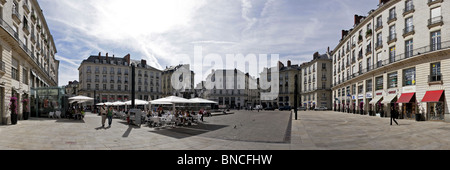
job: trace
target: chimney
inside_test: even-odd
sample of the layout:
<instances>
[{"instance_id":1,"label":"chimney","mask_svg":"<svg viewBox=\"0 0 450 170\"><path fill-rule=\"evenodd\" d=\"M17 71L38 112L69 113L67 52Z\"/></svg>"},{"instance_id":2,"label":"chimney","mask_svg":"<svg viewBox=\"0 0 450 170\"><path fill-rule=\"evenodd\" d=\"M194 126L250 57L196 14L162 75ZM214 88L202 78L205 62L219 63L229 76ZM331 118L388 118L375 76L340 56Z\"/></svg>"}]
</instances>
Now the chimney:
<instances>
[{"instance_id":1,"label":"chimney","mask_svg":"<svg viewBox=\"0 0 450 170\"><path fill-rule=\"evenodd\" d=\"M99 52L98 56L98 60L101 60L101 52Z\"/></svg>"},{"instance_id":2,"label":"chimney","mask_svg":"<svg viewBox=\"0 0 450 170\"><path fill-rule=\"evenodd\" d=\"M147 64L146 60L141 59L143 60L141 60L141 64L143 67L147 66Z\"/></svg>"},{"instance_id":3,"label":"chimney","mask_svg":"<svg viewBox=\"0 0 450 170\"><path fill-rule=\"evenodd\" d=\"M287 62L287 66L290 67L291 67L291 61L289 59Z\"/></svg>"},{"instance_id":4,"label":"chimney","mask_svg":"<svg viewBox=\"0 0 450 170\"><path fill-rule=\"evenodd\" d=\"M361 20L365 18L365 16L355 15L354 18L354 23L355 25L353 26L356 26L361 23Z\"/></svg>"},{"instance_id":5,"label":"chimney","mask_svg":"<svg viewBox=\"0 0 450 170\"><path fill-rule=\"evenodd\" d=\"M329 55L330 51L330 47L327 48L327 52Z\"/></svg>"},{"instance_id":6,"label":"chimney","mask_svg":"<svg viewBox=\"0 0 450 170\"><path fill-rule=\"evenodd\" d=\"M284 65L280 60L278 63L278 69L282 69L280 68L284 67Z\"/></svg>"},{"instance_id":7,"label":"chimney","mask_svg":"<svg viewBox=\"0 0 450 170\"><path fill-rule=\"evenodd\" d=\"M315 52L313 55L313 59L317 59L319 56L319 52Z\"/></svg>"},{"instance_id":8,"label":"chimney","mask_svg":"<svg viewBox=\"0 0 450 170\"><path fill-rule=\"evenodd\" d=\"M108 60L108 53L106 53L106 60Z\"/></svg>"},{"instance_id":9,"label":"chimney","mask_svg":"<svg viewBox=\"0 0 450 170\"><path fill-rule=\"evenodd\" d=\"M344 37L348 35L349 31L347 30L342 30L342 39L343 41Z\"/></svg>"},{"instance_id":10,"label":"chimney","mask_svg":"<svg viewBox=\"0 0 450 170\"><path fill-rule=\"evenodd\" d=\"M382 5L390 1L391 0L379 0L379 5Z\"/></svg>"},{"instance_id":11,"label":"chimney","mask_svg":"<svg viewBox=\"0 0 450 170\"><path fill-rule=\"evenodd\" d=\"M132 64L130 62L130 54L127 54L124 58L128 64Z\"/></svg>"}]
</instances>

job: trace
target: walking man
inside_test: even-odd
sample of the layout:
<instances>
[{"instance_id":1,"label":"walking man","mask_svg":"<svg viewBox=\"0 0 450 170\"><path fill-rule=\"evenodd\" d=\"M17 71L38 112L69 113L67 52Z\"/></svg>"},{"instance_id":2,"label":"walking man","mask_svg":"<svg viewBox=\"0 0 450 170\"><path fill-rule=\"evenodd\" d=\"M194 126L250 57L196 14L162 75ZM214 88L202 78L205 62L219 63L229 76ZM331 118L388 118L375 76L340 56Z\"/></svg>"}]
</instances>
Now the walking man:
<instances>
[{"instance_id":1,"label":"walking man","mask_svg":"<svg viewBox=\"0 0 450 170\"><path fill-rule=\"evenodd\" d=\"M102 128L104 128L106 119L107 109L106 105L104 104L100 110L100 114L102 119L101 120L102 124Z\"/></svg>"},{"instance_id":2,"label":"walking man","mask_svg":"<svg viewBox=\"0 0 450 170\"><path fill-rule=\"evenodd\" d=\"M395 106L391 106L391 120L390 124L392 127L392 121L393 121L398 125L399 125L397 121L396 120L398 116L399 113L398 112L396 107Z\"/></svg>"},{"instance_id":3,"label":"walking man","mask_svg":"<svg viewBox=\"0 0 450 170\"><path fill-rule=\"evenodd\" d=\"M111 107L110 107L107 112L108 124L109 125L108 128L110 128L112 123L113 112L113 108Z\"/></svg>"}]
</instances>

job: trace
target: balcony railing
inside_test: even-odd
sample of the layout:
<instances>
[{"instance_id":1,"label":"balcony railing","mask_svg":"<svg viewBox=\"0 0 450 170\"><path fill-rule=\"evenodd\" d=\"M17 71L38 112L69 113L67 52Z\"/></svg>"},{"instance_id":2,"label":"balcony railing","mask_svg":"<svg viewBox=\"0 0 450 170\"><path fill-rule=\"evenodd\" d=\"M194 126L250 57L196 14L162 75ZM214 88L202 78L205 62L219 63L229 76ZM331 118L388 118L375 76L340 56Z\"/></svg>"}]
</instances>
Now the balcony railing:
<instances>
[{"instance_id":1,"label":"balcony railing","mask_svg":"<svg viewBox=\"0 0 450 170\"><path fill-rule=\"evenodd\" d=\"M443 17L441 16L437 16L439 17L435 17L428 20L428 28L431 28L437 26L443 25Z\"/></svg>"},{"instance_id":2,"label":"balcony railing","mask_svg":"<svg viewBox=\"0 0 450 170\"><path fill-rule=\"evenodd\" d=\"M394 14L390 15L389 15L388 19L387 23L388 21L388 25L389 24L397 20L397 17L395 12Z\"/></svg>"},{"instance_id":3,"label":"balcony railing","mask_svg":"<svg viewBox=\"0 0 450 170\"><path fill-rule=\"evenodd\" d=\"M14 38L19 45L19 46L32 60L37 66L41 68L38 60L37 59L37 58L32 57L34 56L32 52L20 39L17 32L6 22L2 19L0 19L0 27L2 28ZM49 71L47 70L42 69L42 72L47 75L50 80L51 78ZM51 80L54 82L52 83L57 84L57 82L53 79Z\"/></svg>"},{"instance_id":4,"label":"balcony railing","mask_svg":"<svg viewBox=\"0 0 450 170\"><path fill-rule=\"evenodd\" d=\"M415 5L407 5L405 9L403 10L403 14L404 16L414 12L415 11L414 6Z\"/></svg>"},{"instance_id":5,"label":"balcony railing","mask_svg":"<svg viewBox=\"0 0 450 170\"><path fill-rule=\"evenodd\" d=\"M383 43L382 40L378 40L380 41L376 42L376 50L378 50L382 48L383 47Z\"/></svg>"},{"instance_id":6,"label":"balcony railing","mask_svg":"<svg viewBox=\"0 0 450 170\"><path fill-rule=\"evenodd\" d=\"M21 16L18 10L14 8L12 10L12 17L17 23L21 23Z\"/></svg>"},{"instance_id":7,"label":"balcony railing","mask_svg":"<svg viewBox=\"0 0 450 170\"><path fill-rule=\"evenodd\" d=\"M372 65L370 65L366 68L363 68L362 71L358 71L358 72L352 75L350 75L341 81L336 84L334 86L347 82L343 80L348 80L352 79L369 72L379 69L383 68L383 67L397 63L406 59L412 58L426 54L437 50L450 49L450 41L445 41L447 42L438 43L426 46L412 50L402 54L397 55L385 60L381 60ZM431 80L435 81L439 81L439 77L442 81L442 75L438 75L433 78L429 77L429 81L432 82Z\"/></svg>"},{"instance_id":8,"label":"balcony railing","mask_svg":"<svg viewBox=\"0 0 450 170\"><path fill-rule=\"evenodd\" d=\"M390 34L388 37L388 42L386 43L390 44L396 41L397 40L396 33L392 33L394 34Z\"/></svg>"},{"instance_id":9,"label":"balcony railing","mask_svg":"<svg viewBox=\"0 0 450 170\"><path fill-rule=\"evenodd\" d=\"M413 24L412 26L407 27L403 29L403 37L405 37L409 35L411 35L415 33Z\"/></svg>"},{"instance_id":10,"label":"balcony railing","mask_svg":"<svg viewBox=\"0 0 450 170\"><path fill-rule=\"evenodd\" d=\"M428 4L429 6L439 3L443 2L443 0L428 0Z\"/></svg>"}]
</instances>

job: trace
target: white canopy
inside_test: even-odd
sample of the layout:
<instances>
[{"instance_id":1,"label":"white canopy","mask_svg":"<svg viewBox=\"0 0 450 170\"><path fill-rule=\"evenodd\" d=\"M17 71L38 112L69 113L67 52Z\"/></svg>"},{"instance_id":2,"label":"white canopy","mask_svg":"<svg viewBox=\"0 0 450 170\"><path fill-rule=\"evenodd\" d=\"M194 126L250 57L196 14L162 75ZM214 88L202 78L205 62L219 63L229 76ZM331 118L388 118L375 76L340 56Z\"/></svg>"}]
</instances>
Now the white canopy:
<instances>
[{"instance_id":1,"label":"white canopy","mask_svg":"<svg viewBox=\"0 0 450 170\"><path fill-rule=\"evenodd\" d=\"M170 96L168 97L159 99L150 101L151 103L158 102L174 103L195 103L187 99L179 97L174 96Z\"/></svg>"},{"instance_id":2,"label":"white canopy","mask_svg":"<svg viewBox=\"0 0 450 170\"><path fill-rule=\"evenodd\" d=\"M192 99L188 99L191 101L195 103L208 104L218 104L218 102L208 100L200 98L194 98Z\"/></svg>"},{"instance_id":3,"label":"white canopy","mask_svg":"<svg viewBox=\"0 0 450 170\"><path fill-rule=\"evenodd\" d=\"M103 104L107 106L112 106L114 104L111 102L107 102Z\"/></svg>"},{"instance_id":4,"label":"white canopy","mask_svg":"<svg viewBox=\"0 0 450 170\"><path fill-rule=\"evenodd\" d=\"M117 101L111 104L113 106L120 106L125 105L125 102L124 102Z\"/></svg>"},{"instance_id":5,"label":"white canopy","mask_svg":"<svg viewBox=\"0 0 450 170\"><path fill-rule=\"evenodd\" d=\"M380 103L384 104L387 104L393 102L391 101L397 97L397 94L392 94L390 95L389 95L385 97L384 96L384 100Z\"/></svg>"},{"instance_id":6,"label":"white canopy","mask_svg":"<svg viewBox=\"0 0 450 170\"><path fill-rule=\"evenodd\" d=\"M77 96L69 98L70 102L70 103L79 102L77 103L82 103L90 101L93 101L94 99L89 97L83 96Z\"/></svg>"},{"instance_id":7,"label":"white canopy","mask_svg":"<svg viewBox=\"0 0 450 170\"><path fill-rule=\"evenodd\" d=\"M150 101L149 104L154 105L171 105L174 103L169 102L157 101Z\"/></svg>"},{"instance_id":8,"label":"white canopy","mask_svg":"<svg viewBox=\"0 0 450 170\"><path fill-rule=\"evenodd\" d=\"M135 99L135 105L148 105L148 101L146 101ZM130 101L127 101L123 103L126 105L131 105L132 103L131 99Z\"/></svg>"},{"instance_id":9,"label":"white canopy","mask_svg":"<svg viewBox=\"0 0 450 170\"><path fill-rule=\"evenodd\" d=\"M379 102L382 97L383 99L383 96L376 96L368 103L371 104L375 104Z\"/></svg>"}]
</instances>

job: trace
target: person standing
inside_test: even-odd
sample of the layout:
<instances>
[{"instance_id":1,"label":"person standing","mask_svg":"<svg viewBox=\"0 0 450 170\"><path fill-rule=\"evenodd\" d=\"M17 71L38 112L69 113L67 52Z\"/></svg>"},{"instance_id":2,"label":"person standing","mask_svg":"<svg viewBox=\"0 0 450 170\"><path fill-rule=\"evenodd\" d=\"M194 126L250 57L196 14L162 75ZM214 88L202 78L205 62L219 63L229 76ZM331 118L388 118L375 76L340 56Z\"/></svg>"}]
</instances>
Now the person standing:
<instances>
[{"instance_id":1,"label":"person standing","mask_svg":"<svg viewBox=\"0 0 450 170\"><path fill-rule=\"evenodd\" d=\"M111 106L108 110L107 115L108 120L108 124L109 126L107 127L111 127L113 114L113 109Z\"/></svg>"},{"instance_id":2,"label":"person standing","mask_svg":"<svg viewBox=\"0 0 450 170\"><path fill-rule=\"evenodd\" d=\"M398 125L399 125L397 121L396 120L398 116L398 112L395 106L391 106L391 120L390 124L392 127L392 121L393 121Z\"/></svg>"},{"instance_id":3,"label":"person standing","mask_svg":"<svg viewBox=\"0 0 450 170\"><path fill-rule=\"evenodd\" d=\"M204 109L202 108L199 112L199 113L201 116L200 120L203 122L204 122L204 118L203 120L204 114Z\"/></svg>"},{"instance_id":4,"label":"person standing","mask_svg":"<svg viewBox=\"0 0 450 170\"><path fill-rule=\"evenodd\" d=\"M101 107L100 112L100 113L102 120L101 118L102 122L101 120L102 123L102 127L104 128L106 119L107 109L106 105L105 104Z\"/></svg>"}]
</instances>

